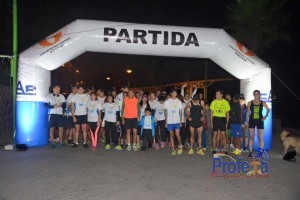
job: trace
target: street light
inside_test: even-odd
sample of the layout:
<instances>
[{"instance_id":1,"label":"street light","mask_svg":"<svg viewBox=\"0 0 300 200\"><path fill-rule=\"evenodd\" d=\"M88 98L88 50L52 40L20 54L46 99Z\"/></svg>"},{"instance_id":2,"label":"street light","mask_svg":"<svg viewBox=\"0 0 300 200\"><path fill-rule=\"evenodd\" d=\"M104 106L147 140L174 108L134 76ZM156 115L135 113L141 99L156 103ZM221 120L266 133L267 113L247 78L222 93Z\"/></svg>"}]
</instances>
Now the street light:
<instances>
[{"instance_id":1,"label":"street light","mask_svg":"<svg viewBox=\"0 0 300 200\"><path fill-rule=\"evenodd\" d=\"M76 73L79 73L79 70L76 70Z\"/></svg>"},{"instance_id":2,"label":"street light","mask_svg":"<svg viewBox=\"0 0 300 200\"><path fill-rule=\"evenodd\" d=\"M108 77L105 79L109 80L112 78Z\"/></svg>"},{"instance_id":3,"label":"street light","mask_svg":"<svg viewBox=\"0 0 300 200\"><path fill-rule=\"evenodd\" d=\"M129 76L132 72L132 70L131 69L127 69L126 71ZM130 77L128 77L128 88L130 88Z\"/></svg>"}]
</instances>

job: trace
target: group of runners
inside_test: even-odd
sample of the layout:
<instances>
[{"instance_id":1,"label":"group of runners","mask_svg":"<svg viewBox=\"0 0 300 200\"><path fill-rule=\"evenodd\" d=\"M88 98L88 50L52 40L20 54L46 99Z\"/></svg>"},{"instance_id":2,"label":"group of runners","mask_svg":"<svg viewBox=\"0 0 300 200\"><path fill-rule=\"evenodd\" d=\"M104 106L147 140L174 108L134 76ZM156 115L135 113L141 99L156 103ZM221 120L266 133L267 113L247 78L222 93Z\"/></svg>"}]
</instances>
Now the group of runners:
<instances>
[{"instance_id":1,"label":"group of runners","mask_svg":"<svg viewBox=\"0 0 300 200\"><path fill-rule=\"evenodd\" d=\"M232 100L229 94L224 95L222 90L216 91L215 98L210 104L203 99L203 95L198 93L195 84L192 96L183 93L188 84L184 84L179 95L175 89L168 94L160 91L145 93L141 90L135 92L126 87L117 95L115 90L111 91L106 95L102 89L96 92L92 89L85 90L82 86L75 86L71 88L71 92L66 99L60 92L60 86L56 85L52 88L52 93L47 96L45 104L49 109L50 141L52 149L56 147L57 143L54 136L57 130L59 138L58 146L63 146L67 143L75 148L79 145L79 136L82 132L82 146L88 148L88 143L93 151L97 150L101 141L107 151L113 146L116 150L139 151L145 151L150 148L158 149L170 146L172 155L181 155L186 148L189 155L196 153L203 156L206 150L210 149L214 155L218 150L228 154L229 147L235 155L240 155L242 151L249 152L249 157L252 157L252 148L255 128L257 128L260 148L264 148L263 134L264 128L264 121L268 117L269 109L266 103L260 100L260 90L253 91L254 99L246 105L244 96L240 94L235 94ZM263 107L268 111L263 117Z\"/></svg>"}]
</instances>

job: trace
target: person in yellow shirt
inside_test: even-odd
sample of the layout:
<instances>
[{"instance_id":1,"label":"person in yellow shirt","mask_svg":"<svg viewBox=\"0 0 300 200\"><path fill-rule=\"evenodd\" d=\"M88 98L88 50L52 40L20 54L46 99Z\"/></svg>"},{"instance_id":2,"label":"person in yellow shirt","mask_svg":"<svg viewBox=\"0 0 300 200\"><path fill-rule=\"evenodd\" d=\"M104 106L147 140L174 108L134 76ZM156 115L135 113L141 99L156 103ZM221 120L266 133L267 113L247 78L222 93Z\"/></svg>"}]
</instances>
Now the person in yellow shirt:
<instances>
[{"instance_id":1,"label":"person in yellow shirt","mask_svg":"<svg viewBox=\"0 0 300 200\"><path fill-rule=\"evenodd\" d=\"M229 116L230 106L227 100L223 99L223 94L224 94L222 90L218 90L217 92L216 90L216 99L212 101L211 106L210 104L211 116L211 126L213 130L213 154L217 153L216 152L217 135L218 131L220 131L222 143L225 150L225 153L228 154L226 148L227 148L226 141L226 135L225 135L229 120Z\"/></svg>"}]
</instances>

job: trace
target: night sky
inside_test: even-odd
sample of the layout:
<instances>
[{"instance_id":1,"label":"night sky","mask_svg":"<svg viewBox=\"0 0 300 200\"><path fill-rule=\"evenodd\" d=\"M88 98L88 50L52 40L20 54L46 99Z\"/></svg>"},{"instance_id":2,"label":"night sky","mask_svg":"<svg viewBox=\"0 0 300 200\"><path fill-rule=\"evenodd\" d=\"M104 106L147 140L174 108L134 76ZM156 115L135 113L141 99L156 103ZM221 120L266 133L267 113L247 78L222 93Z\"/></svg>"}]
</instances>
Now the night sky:
<instances>
[{"instance_id":1,"label":"night sky","mask_svg":"<svg viewBox=\"0 0 300 200\"><path fill-rule=\"evenodd\" d=\"M130 1L121 1L111 0L107 1L97 0L49 0L45 1L37 0L18 0L19 16L19 53L55 31L77 19L87 19L167 25L219 28L225 28L228 22L225 15L229 12L226 8L234 0L204 0L182 1L177 0L167 1L158 0L144 1L140 0ZM149 86L153 84L162 84L192 80L204 79L204 59L179 58L112 54L92 53L88 52L71 61L73 66L67 69L62 67L52 72L52 82L67 85L82 81L87 85L105 89L114 86L119 87L129 81L132 86ZM292 36L293 41L289 43L285 42L277 42L264 52L257 55L269 64L275 74L280 77L287 86L300 97L299 81L300 47L299 34L300 36L299 15L300 1L290 0L285 9L293 15L286 29ZM272 90L276 98L273 103L273 112L277 115L284 115L293 118L300 118L297 114L300 110L300 101L287 90L276 78L272 75ZM12 54L11 40L12 30L12 0L2 0L0 10L0 28L0 54ZM209 89L209 99L211 99L216 89L222 89L231 94L239 92L239 81L235 80L211 85ZM208 78L216 78L233 77L227 72L212 62L208 60ZM134 72L129 78L126 74L126 68L131 68ZM113 77L110 82L106 81L106 76ZM77 68L80 72L79 74L73 73Z\"/></svg>"}]
</instances>

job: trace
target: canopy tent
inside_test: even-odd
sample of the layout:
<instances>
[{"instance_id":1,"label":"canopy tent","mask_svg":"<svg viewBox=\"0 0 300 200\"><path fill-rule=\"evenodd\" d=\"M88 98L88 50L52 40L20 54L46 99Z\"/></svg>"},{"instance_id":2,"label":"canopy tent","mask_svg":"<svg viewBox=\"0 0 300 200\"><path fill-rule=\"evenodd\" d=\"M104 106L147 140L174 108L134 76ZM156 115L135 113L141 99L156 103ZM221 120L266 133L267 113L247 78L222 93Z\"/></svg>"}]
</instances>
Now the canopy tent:
<instances>
[{"instance_id":1,"label":"canopy tent","mask_svg":"<svg viewBox=\"0 0 300 200\"><path fill-rule=\"evenodd\" d=\"M51 71L57 68L87 51L126 54L204 58L208 58L240 80L240 92L243 93L247 102L253 98L252 92L257 89L261 91L261 99L267 102L271 109L271 100L270 96L271 88L271 69L267 64L244 46L221 29L154 25L118 22L86 20L77 20L62 28L45 39L32 46L20 54L19 61L17 99L16 143L24 143L31 147L47 145L49 129L48 122L48 110L44 106L44 98L48 95L49 91ZM272 111L265 122L265 149L270 150L272 145ZM257 135L254 140L254 147L259 147Z\"/></svg>"}]
</instances>

